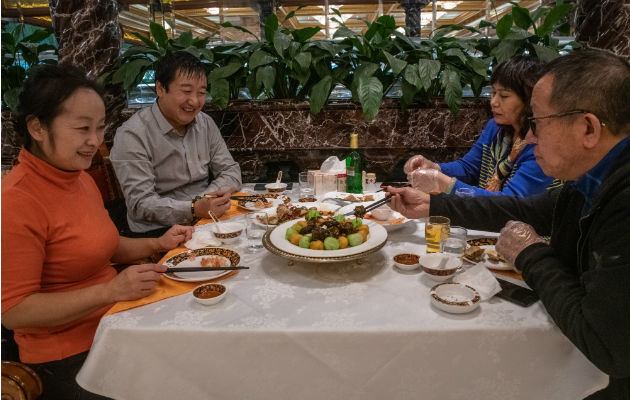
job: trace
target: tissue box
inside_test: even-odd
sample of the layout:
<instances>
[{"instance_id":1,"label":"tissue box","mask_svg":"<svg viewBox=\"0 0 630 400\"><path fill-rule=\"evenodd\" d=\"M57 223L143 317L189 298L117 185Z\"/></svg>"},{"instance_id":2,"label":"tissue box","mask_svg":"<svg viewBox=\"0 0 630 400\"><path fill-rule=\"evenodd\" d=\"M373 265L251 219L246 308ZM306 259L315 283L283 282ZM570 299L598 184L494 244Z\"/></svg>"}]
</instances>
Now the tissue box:
<instances>
[{"instance_id":1,"label":"tissue box","mask_svg":"<svg viewBox=\"0 0 630 400\"><path fill-rule=\"evenodd\" d=\"M323 173L318 171L313 173L314 189L316 197L329 192L333 192L337 190L337 174L331 173Z\"/></svg>"}]
</instances>

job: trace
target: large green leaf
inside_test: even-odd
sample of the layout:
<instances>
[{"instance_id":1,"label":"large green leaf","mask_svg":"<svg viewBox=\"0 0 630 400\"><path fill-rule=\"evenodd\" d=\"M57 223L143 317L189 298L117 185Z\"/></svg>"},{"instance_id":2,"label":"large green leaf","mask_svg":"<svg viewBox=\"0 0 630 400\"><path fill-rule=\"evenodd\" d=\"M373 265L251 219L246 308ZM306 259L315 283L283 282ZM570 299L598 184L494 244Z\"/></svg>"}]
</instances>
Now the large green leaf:
<instances>
[{"instance_id":1,"label":"large green leaf","mask_svg":"<svg viewBox=\"0 0 630 400\"><path fill-rule=\"evenodd\" d=\"M151 39L144 36L138 32L134 32L131 34L135 36L138 38L148 47L152 49L158 49L157 43L152 40Z\"/></svg>"},{"instance_id":2,"label":"large green leaf","mask_svg":"<svg viewBox=\"0 0 630 400\"><path fill-rule=\"evenodd\" d=\"M158 46L164 49L168 48L168 37L166 31L163 26L162 26L152 21L150 23L150 30L151 34L156 42L157 42Z\"/></svg>"},{"instance_id":3,"label":"large green leaf","mask_svg":"<svg viewBox=\"0 0 630 400\"><path fill-rule=\"evenodd\" d=\"M500 39L504 39L504 38L509 32L513 24L513 19L511 14L507 14L501 18L498 22L496 27L496 31L497 35Z\"/></svg>"},{"instance_id":4,"label":"large green leaf","mask_svg":"<svg viewBox=\"0 0 630 400\"><path fill-rule=\"evenodd\" d=\"M379 79L373 76L371 77L360 78L357 90L358 97L362 107L366 120L370 121L374 119L378 113L383 97L383 87Z\"/></svg>"},{"instance_id":5,"label":"large green leaf","mask_svg":"<svg viewBox=\"0 0 630 400\"><path fill-rule=\"evenodd\" d=\"M15 87L17 88L12 88L2 93L2 99L4 104L11 109L11 110L16 111L18 103L19 103L19 95L21 91L21 87Z\"/></svg>"},{"instance_id":6,"label":"large green leaf","mask_svg":"<svg viewBox=\"0 0 630 400\"><path fill-rule=\"evenodd\" d=\"M220 79L224 79L232 75L244 66L238 61L233 61L228 64L224 66L218 68L211 71L209 75L209 80L211 83L215 81Z\"/></svg>"},{"instance_id":7,"label":"large green leaf","mask_svg":"<svg viewBox=\"0 0 630 400\"><path fill-rule=\"evenodd\" d=\"M20 41L25 42L36 43L38 44L46 39L50 36L52 35L52 31L50 31L46 29L37 29L29 35L25 37Z\"/></svg>"},{"instance_id":8,"label":"large green leaf","mask_svg":"<svg viewBox=\"0 0 630 400\"><path fill-rule=\"evenodd\" d=\"M510 40L503 40L498 43L498 45L491 50L491 54L496 58L499 63L506 61L515 55L516 55L516 52L519 48L518 44L514 41Z\"/></svg>"},{"instance_id":9,"label":"large green leaf","mask_svg":"<svg viewBox=\"0 0 630 400\"><path fill-rule=\"evenodd\" d=\"M544 63L547 63L551 61L560 56L558 52L556 50L546 47L534 44L532 46L534 49L538 58Z\"/></svg>"},{"instance_id":10,"label":"large green leaf","mask_svg":"<svg viewBox=\"0 0 630 400\"><path fill-rule=\"evenodd\" d=\"M542 16L547 12L548 8L543 6L539 7L532 13L530 17L534 25L539 19Z\"/></svg>"},{"instance_id":11,"label":"large green leaf","mask_svg":"<svg viewBox=\"0 0 630 400\"><path fill-rule=\"evenodd\" d=\"M404 80L416 87L419 91L423 87L423 83L419 76L418 65L412 64L408 64L406 68L405 68L403 72L403 76Z\"/></svg>"},{"instance_id":12,"label":"large green leaf","mask_svg":"<svg viewBox=\"0 0 630 400\"><path fill-rule=\"evenodd\" d=\"M445 101L449 107L452 113L457 113L461 105L462 97L462 88L459 75L457 71L451 70L445 70L442 74L441 79L441 83L444 93Z\"/></svg>"},{"instance_id":13,"label":"large green leaf","mask_svg":"<svg viewBox=\"0 0 630 400\"><path fill-rule=\"evenodd\" d=\"M332 82L332 77L329 75L327 75L314 85L311 90L309 96L310 109L312 114L317 114L321 109L324 105L327 100L331 90Z\"/></svg>"},{"instance_id":14,"label":"large green leaf","mask_svg":"<svg viewBox=\"0 0 630 400\"><path fill-rule=\"evenodd\" d=\"M402 95L401 99L403 110L406 110L406 108L409 104L413 103L415 96L418 92L418 89L413 85L409 83L405 80L403 80L402 85Z\"/></svg>"},{"instance_id":15,"label":"large green leaf","mask_svg":"<svg viewBox=\"0 0 630 400\"><path fill-rule=\"evenodd\" d=\"M139 76L141 71L152 64L151 60L144 58L136 59L122 65L112 76L111 82L114 84L122 83L124 89L128 90L140 82L143 76Z\"/></svg>"},{"instance_id":16,"label":"large green leaf","mask_svg":"<svg viewBox=\"0 0 630 400\"><path fill-rule=\"evenodd\" d=\"M276 58L270 54L262 50L258 50L253 53L249 59L248 66L249 70L252 71L258 67L264 65L270 64L276 60Z\"/></svg>"},{"instance_id":17,"label":"large green leaf","mask_svg":"<svg viewBox=\"0 0 630 400\"><path fill-rule=\"evenodd\" d=\"M417 74L420 81L420 85L415 85L418 89L423 88L428 91L433 81L437 76L439 72L441 67L441 63L437 60L421 59L418 63Z\"/></svg>"},{"instance_id":18,"label":"large green leaf","mask_svg":"<svg viewBox=\"0 0 630 400\"><path fill-rule=\"evenodd\" d=\"M291 42L291 37L285 34L278 29L274 34L273 44L278 54L282 57L284 56L284 52L289 46Z\"/></svg>"},{"instance_id":19,"label":"large green leaf","mask_svg":"<svg viewBox=\"0 0 630 400\"><path fill-rule=\"evenodd\" d=\"M546 35L552 33L554 26L563 18L571 12L572 8L572 4L559 4L551 9L547 15L542 25L538 27L537 34L542 37Z\"/></svg>"},{"instance_id":20,"label":"large green leaf","mask_svg":"<svg viewBox=\"0 0 630 400\"><path fill-rule=\"evenodd\" d=\"M293 35L294 39L302 43L306 42L308 40L318 32L322 29L319 27L307 27L305 28L299 29L291 31L292 35Z\"/></svg>"},{"instance_id":21,"label":"large green leaf","mask_svg":"<svg viewBox=\"0 0 630 400\"><path fill-rule=\"evenodd\" d=\"M379 68L379 64L368 62L363 62L354 72L353 80L352 81L351 88L352 92L356 93L360 79L371 77Z\"/></svg>"},{"instance_id":22,"label":"large green leaf","mask_svg":"<svg viewBox=\"0 0 630 400\"><path fill-rule=\"evenodd\" d=\"M301 52L294 57L294 59L303 70L308 70L310 66L312 57L310 53L308 52Z\"/></svg>"},{"instance_id":23,"label":"large green leaf","mask_svg":"<svg viewBox=\"0 0 630 400\"><path fill-rule=\"evenodd\" d=\"M145 47L146 46L130 46L119 58L125 59L135 55L153 55L156 59L160 57L161 53L157 50Z\"/></svg>"},{"instance_id":24,"label":"large green leaf","mask_svg":"<svg viewBox=\"0 0 630 400\"><path fill-rule=\"evenodd\" d=\"M512 27L509 32L509 33L504 36L503 40L523 40L533 36L530 32L519 27Z\"/></svg>"},{"instance_id":25,"label":"large green leaf","mask_svg":"<svg viewBox=\"0 0 630 400\"><path fill-rule=\"evenodd\" d=\"M521 28L526 30L531 27L532 23L528 9L515 5L512 8L512 14L513 20L515 25ZM513 1L512 4L516 4Z\"/></svg>"},{"instance_id":26,"label":"large green leaf","mask_svg":"<svg viewBox=\"0 0 630 400\"><path fill-rule=\"evenodd\" d=\"M492 60L492 58L490 57L484 59L482 58L470 57L468 60L468 64L473 71L477 74L485 78L487 76L489 67Z\"/></svg>"},{"instance_id":27,"label":"large green leaf","mask_svg":"<svg viewBox=\"0 0 630 400\"><path fill-rule=\"evenodd\" d=\"M264 25L265 39L270 42L273 42L275 33L277 31L278 27L278 19L276 15L272 13L267 18Z\"/></svg>"},{"instance_id":28,"label":"large green leaf","mask_svg":"<svg viewBox=\"0 0 630 400\"><path fill-rule=\"evenodd\" d=\"M192 33L191 31L188 31L184 32L177 38L172 41L172 44L179 47L185 48L191 46L193 42L193 38Z\"/></svg>"},{"instance_id":29,"label":"large green leaf","mask_svg":"<svg viewBox=\"0 0 630 400\"><path fill-rule=\"evenodd\" d=\"M348 28L344 26L343 26L338 29L337 29L333 35L333 38L348 37L354 37L358 35L355 32Z\"/></svg>"},{"instance_id":30,"label":"large green leaf","mask_svg":"<svg viewBox=\"0 0 630 400\"><path fill-rule=\"evenodd\" d=\"M266 90L270 91L273 89L275 82L275 74L276 76L275 67L268 65L260 68L256 71L256 83L257 87L263 86Z\"/></svg>"},{"instance_id":31,"label":"large green leaf","mask_svg":"<svg viewBox=\"0 0 630 400\"><path fill-rule=\"evenodd\" d=\"M214 60L214 56L213 52L209 49L205 48L200 48L199 51L203 59L207 60L209 62L213 62Z\"/></svg>"},{"instance_id":32,"label":"large green leaf","mask_svg":"<svg viewBox=\"0 0 630 400\"><path fill-rule=\"evenodd\" d=\"M392 69L392 71L395 76L399 75L402 70L407 66L407 61L398 59L386 51L382 51L388 61L389 64Z\"/></svg>"},{"instance_id":33,"label":"large green leaf","mask_svg":"<svg viewBox=\"0 0 630 400\"><path fill-rule=\"evenodd\" d=\"M465 54L459 49L455 48L452 48L445 50L443 54L447 56L453 57L457 57L463 64L467 64L467 59Z\"/></svg>"},{"instance_id":34,"label":"large green leaf","mask_svg":"<svg viewBox=\"0 0 630 400\"><path fill-rule=\"evenodd\" d=\"M210 85L210 94L212 98L212 103L216 105L221 109L227 107L229 100L229 82L225 79L219 79L214 81Z\"/></svg>"},{"instance_id":35,"label":"large green leaf","mask_svg":"<svg viewBox=\"0 0 630 400\"><path fill-rule=\"evenodd\" d=\"M257 36L250 31L243 27L237 25L233 25L233 24L229 22L225 22L221 24L222 27L233 28L241 31L247 33L252 36L258 41L259 40Z\"/></svg>"}]
</instances>

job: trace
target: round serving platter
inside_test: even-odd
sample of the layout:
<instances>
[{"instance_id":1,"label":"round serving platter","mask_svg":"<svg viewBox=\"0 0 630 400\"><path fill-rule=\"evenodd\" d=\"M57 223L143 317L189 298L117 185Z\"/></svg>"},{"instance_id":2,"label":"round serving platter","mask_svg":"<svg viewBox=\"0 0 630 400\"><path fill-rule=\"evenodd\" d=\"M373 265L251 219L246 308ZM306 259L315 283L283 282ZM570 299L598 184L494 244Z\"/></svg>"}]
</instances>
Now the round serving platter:
<instances>
[{"instance_id":1,"label":"round serving platter","mask_svg":"<svg viewBox=\"0 0 630 400\"><path fill-rule=\"evenodd\" d=\"M285 233L287 228L293 225L298 220L292 220L284 223L271 230L267 231L263 237L262 242L264 247L273 254L289 259L297 261L313 263L331 263L349 261L362 258L378 251L386 244L387 238L387 231L381 225L369 223L370 233L366 242L358 246L337 250L314 250L301 248L292 244L284 238Z\"/></svg>"}]
</instances>

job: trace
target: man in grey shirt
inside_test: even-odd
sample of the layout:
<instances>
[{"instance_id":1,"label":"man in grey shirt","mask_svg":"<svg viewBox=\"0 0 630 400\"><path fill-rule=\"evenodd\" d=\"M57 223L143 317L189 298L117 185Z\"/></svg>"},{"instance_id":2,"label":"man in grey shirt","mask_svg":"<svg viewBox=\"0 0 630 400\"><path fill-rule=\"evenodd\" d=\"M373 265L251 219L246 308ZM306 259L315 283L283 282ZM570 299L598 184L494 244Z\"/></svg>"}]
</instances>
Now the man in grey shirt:
<instances>
[{"instance_id":1,"label":"man in grey shirt","mask_svg":"<svg viewBox=\"0 0 630 400\"><path fill-rule=\"evenodd\" d=\"M174 224L189 224L196 218L207 218L210 210L217 216L224 214L230 207L230 195L241 187L241 170L230 154L218 128L211 117L201 111L206 99L207 78L204 64L187 52L175 52L161 59L156 69L155 82L158 99L153 105L137 112L117 130L110 156L115 171L125 197L128 224L131 231L147 236L154 236ZM214 195L203 197L206 193Z\"/></svg>"}]
</instances>

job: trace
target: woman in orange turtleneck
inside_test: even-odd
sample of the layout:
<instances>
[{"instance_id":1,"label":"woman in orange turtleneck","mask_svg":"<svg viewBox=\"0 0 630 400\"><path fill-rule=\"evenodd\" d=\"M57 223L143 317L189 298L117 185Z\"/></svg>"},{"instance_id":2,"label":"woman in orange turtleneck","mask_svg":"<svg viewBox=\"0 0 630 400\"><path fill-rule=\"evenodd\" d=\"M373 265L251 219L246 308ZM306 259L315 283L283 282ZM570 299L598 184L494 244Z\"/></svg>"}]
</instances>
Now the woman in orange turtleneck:
<instances>
[{"instance_id":1,"label":"woman in orange turtleneck","mask_svg":"<svg viewBox=\"0 0 630 400\"><path fill-rule=\"evenodd\" d=\"M192 227L175 226L158 239L132 239L120 237L104 206L97 187L85 170L89 166L104 137L105 107L97 86L75 67L46 65L34 68L24 85L18 108L18 131L25 143L19 155L19 164L2 181L2 325L15 331L21 361L37 369L44 384L44 398L103 398L81 389L76 383L75 376L87 355L100 319L110 306L117 301L138 299L152 292L166 266L154 264L134 265L117 274L109 262L129 263L157 252L174 248L191 237Z\"/></svg>"}]
</instances>

